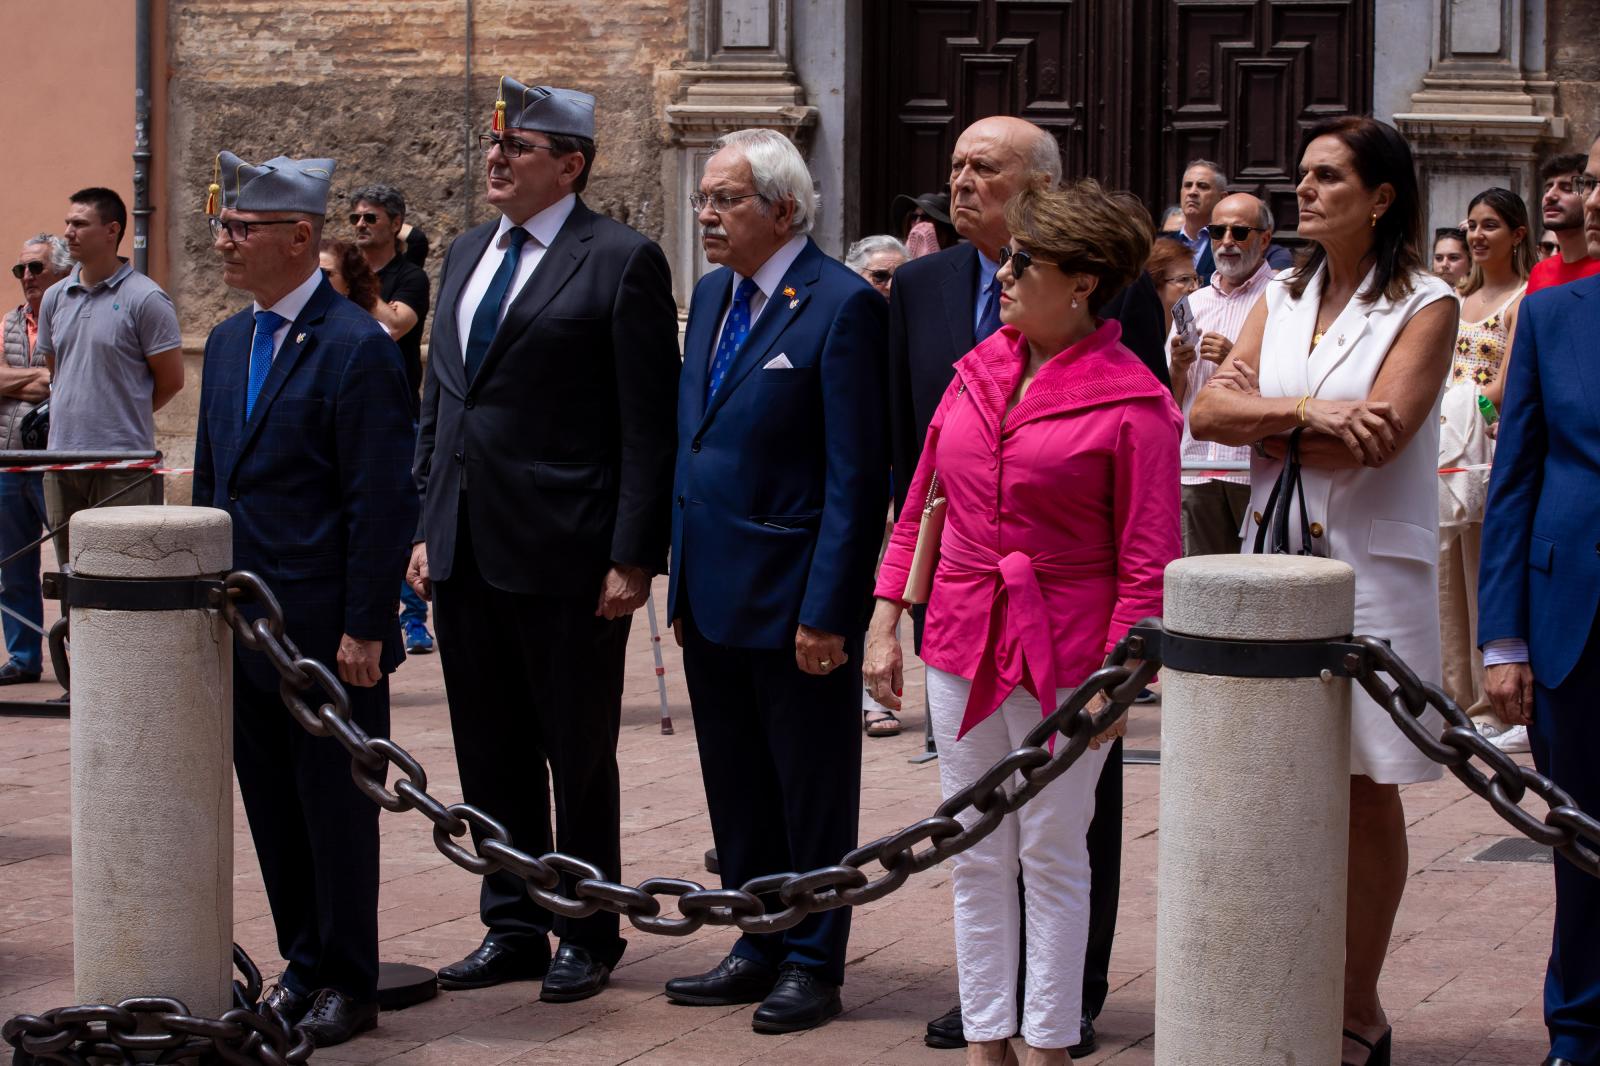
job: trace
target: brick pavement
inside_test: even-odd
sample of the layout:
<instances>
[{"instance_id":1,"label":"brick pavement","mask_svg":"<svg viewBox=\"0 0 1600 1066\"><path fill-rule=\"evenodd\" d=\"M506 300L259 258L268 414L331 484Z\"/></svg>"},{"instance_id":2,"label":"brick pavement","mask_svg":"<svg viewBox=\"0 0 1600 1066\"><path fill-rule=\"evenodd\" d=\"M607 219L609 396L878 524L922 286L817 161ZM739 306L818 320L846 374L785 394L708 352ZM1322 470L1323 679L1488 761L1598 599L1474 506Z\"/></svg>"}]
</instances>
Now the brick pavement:
<instances>
[{"instance_id":1,"label":"brick pavement","mask_svg":"<svg viewBox=\"0 0 1600 1066\"><path fill-rule=\"evenodd\" d=\"M727 1064L767 1061L851 1064L960 1063L960 1056L923 1047L923 1024L955 1002L948 870L934 869L855 915L843 1018L808 1034L760 1037L749 1030L749 1008L685 1008L666 1003L660 988L667 976L709 968L728 948L730 933L711 929L681 940L631 933L629 949L606 994L572 1005L541 1005L532 982L440 996L427 1004L384 1017L377 1032L316 1054L316 1062L423 1064ZM1405 789L1411 846L1410 878L1382 987L1397 1032L1395 1061L1412 1066L1538 1063L1545 1053L1540 992L1553 906L1549 870L1545 865L1473 862L1473 857L1510 832L1458 784L1450 780ZM73 1002L67 722L0 717L0 1018ZM705 880L701 855L710 842L690 717L676 648L665 642L674 737L662 737L647 625L641 616L634 626L621 736L625 880L660 874ZM1158 769L1128 767L1123 891L1109 1002L1100 1020L1101 1050L1083 1063L1153 1063L1154 931ZM476 882L435 853L425 821L414 814L382 816L384 869L380 922L384 959L435 966L453 961L477 944ZM920 748L922 717L907 713L901 738L866 741L861 831L866 840L928 814L939 799L936 765L907 763ZM394 679L395 737L427 765L432 790L446 799L459 799L437 656L412 658ZM235 803L235 935L271 977L281 965L241 806ZM1131 748L1158 748L1160 708L1139 708L1128 738ZM907 707L921 708L921 670L913 667L907 680ZM48 683L7 693L44 696L58 691Z\"/></svg>"}]
</instances>

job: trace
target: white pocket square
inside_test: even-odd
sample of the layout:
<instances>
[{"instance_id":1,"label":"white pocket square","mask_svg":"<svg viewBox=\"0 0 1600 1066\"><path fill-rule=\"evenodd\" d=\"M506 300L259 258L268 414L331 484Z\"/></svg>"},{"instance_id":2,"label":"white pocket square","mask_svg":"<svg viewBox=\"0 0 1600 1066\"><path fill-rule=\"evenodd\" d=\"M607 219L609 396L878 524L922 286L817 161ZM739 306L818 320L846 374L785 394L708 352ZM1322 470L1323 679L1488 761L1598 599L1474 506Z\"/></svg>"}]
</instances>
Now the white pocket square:
<instances>
[{"instance_id":1,"label":"white pocket square","mask_svg":"<svg viewBox=\"0 0 1600 1066\"><path fill-rule=\"evenodd\" d=\"M763 370L789 369L793 369L793 365L785 353L781 353L763 365Z\"/></svg>"}]
</instances>

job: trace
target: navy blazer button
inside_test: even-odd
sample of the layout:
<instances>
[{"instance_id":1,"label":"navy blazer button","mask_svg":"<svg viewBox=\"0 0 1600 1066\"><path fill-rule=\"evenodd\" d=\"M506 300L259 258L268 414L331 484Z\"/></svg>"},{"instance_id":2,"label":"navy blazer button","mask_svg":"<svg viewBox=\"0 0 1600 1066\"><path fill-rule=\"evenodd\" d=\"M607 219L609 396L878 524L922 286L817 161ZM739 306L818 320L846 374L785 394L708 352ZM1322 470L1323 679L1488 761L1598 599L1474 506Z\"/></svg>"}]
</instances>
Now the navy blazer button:
<instances>
[{"instance_id":1,"label":"navy blazer button","mask_svg":"<svg viewBox=\"0 0 1600 1066\"><path fill-rule=\"evenodd\" d=\"M692 441L690 451L696 453L698 453L701 449L701 441L697 439Z\"/></svg>"},{"instance_id":2,"label":"navy blazer button","mask_svg":"<svg viewBox=\"0 0 1600 1066\"><path fill-rule=\"evenodd\" d=\"M455 462L459 464L463 463L463 453L457 451L453 456Z\"/></svg>"},{"instance_id":3,"label":"navy blazer button","mask_svg":"<svg viewBox=\"0 0 1600 1066\"><path fill-rule=\"evenodd\" d=\"M677 495L677 504L681 509L684 505L685 499L683 495Z\"/></svg>"},{"instance_id":4,"label":"navy blazer button","mask_svg":"<svg viewBox=\"0 0 1600 1066\"><path fill-rule=\"evenodd\" d=\"M232 501L237 501L239 498L239 494L237 490L230 490L229 495L229 499Z\"/></svg>"},{"instance_id":5,"label":"navy blazer button","mask_svg":"<svg viewBox=\"0 0 1600 1066\"><path fill-rule=\"evenodd\" d=\"M469 410L475 408L475 401L473 397L467 397L464 402L464 407Z\"/></svg>"}]
</instances>

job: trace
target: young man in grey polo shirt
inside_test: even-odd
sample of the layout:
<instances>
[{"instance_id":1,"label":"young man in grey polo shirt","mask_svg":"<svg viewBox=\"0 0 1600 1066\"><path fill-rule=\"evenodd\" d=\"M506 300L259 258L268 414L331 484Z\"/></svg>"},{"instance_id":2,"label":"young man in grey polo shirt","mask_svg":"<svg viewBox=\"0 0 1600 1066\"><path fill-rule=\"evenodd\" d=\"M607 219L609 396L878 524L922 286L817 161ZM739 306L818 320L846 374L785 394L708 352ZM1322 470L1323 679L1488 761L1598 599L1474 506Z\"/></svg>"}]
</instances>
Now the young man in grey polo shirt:
<instances>
[{"instance_id":1,"label":"young man in grey polo shirt","mask_svg":"<svg viewBox=\"0 0 1600 1066\"><path fill-rule=\"evenodd\" d=\"M65 231L69 252L78 265L71 275L46 291L39 310L36 349L52 371L49 446L51 451L150 451L155 445L154 414L183 388L180 327L169 295L116 254L128 217L122 198L109 188L88 188L71 196ZM141 470L47 473L44 486L47 515L52 527L62 525L77 511L96 505L147 476ZM162 481L157 475L111 501L118 505L162 503ZM54 541L59 566L68 564L68 541L65 529Z\"/></svg>"}]
</instances>

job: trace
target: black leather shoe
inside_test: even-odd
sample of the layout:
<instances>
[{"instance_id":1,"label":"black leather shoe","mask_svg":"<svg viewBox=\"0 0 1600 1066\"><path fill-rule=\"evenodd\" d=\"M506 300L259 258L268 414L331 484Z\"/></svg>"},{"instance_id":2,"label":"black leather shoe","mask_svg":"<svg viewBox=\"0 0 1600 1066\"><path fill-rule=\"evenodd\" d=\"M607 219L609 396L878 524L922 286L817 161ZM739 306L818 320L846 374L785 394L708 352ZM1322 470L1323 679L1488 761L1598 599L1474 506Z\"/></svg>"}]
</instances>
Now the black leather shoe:
<instances>
[{"instance_id":1,"label":"black leather shoe","mask_svg":"<svg viewBox=\"0 0 1600 1066\"><path fill-rule=\"evenodd\" d=\"M544 977L550 964L548 947L514 948L496 941L486 939L479 947L462 960L438 970L437 979L440 988L455 990L482 988L510 981L538 979Z\"/></svg>"},{"instance_id":2,"label":"black leather shoe","mask_svg":"<svg viewBox=\"0 0 1600 1066\"><path fill-rule=\"evenodd\" d=\"M780 966L777 983L752 1016L752 1028L759 1033L776 1034L815 1029L842 1011L839 988L823 979L813 970L793 963Z\"/></svg>"},{"instance_id":3,"label":"black leather shoe","mask_svg":"<svg viewBox=\"0 0 1600 1066\"><path fill-rule=\"evenodd\" d=\"M1577 1066L1577 1064L1567 1059L1555 1056L1551 1056L1544 1060L1543 1066Z\"/></svg>"},{"instance_id":4,"label":"black leather shoe","mask_svg":"<svg viewBox=\"0 0 1600 1066\"><path fill-rule=\"evenodd\" d=\"M274 1007L291 1026L298 1023L305 1014L311 1003L311 997L293 990L280 982L266 992L261 1001L262 1005Z\"/></svg>"},{"instance_id":5,"label":"black leather shoe","mask_svg":"<svg viewBox=\"0 0 1600 1066\"><path fill-rule=\"evenodd\" d=\"M608 983L611 967L596 961L588 950L580 946L562 943L548 967L539 998L545 1002L559 1003L578 1001L595 995Z\"/></svg>"},{"instance_id":6,"label":"black leather shoe","mask_svg":"<svg viewBox=\"0 0 1600 1066\"><path fill-rule=\"evenodd\" d=\"M1080 1035L1079 1042L1069 1046L1067 1050L1069 1057L1074 1059L1085 1057L1095 1052L1097 1048L1097 1038L1092 1016L1084 1013L1081 1020Z\"/></svg>"},{"instance_id":7,"label":"black leather shoe","mask_svg":"<svg viewBox=\"0 0 1600 1066\"><path fill-rule=\"evenodd\" d=\"M0 669L0 686L38 682L42 674L38 671L27 672L20 668L15 661L7 661Z\"/></svg>"},{"instance_id":8,"label":"black leather shoe","mask_svg":"<svg viewBox=\"0 0 1600 1066\"><path fill-rule=\"evenodd\" d=\"M298 1025L309 1035L315 1047L322 1048L344 1043L356 1035L376 1027L379 1009L376 1000L356 1001L333 989L322 989L316 993L311 1005Z\"/></svg>"},{"instance_id":9,"label":"black leather shoe","mask_svg":"<svg viewBox=\"0 0 1600 1066\"><path fill-rule=\"evenodd\" d=\"M964 1036L960 1005L958 1004L943 1015L927 1023L925 1039L926 1046L937 1049L959 1049L968 1046Z\"/></svg>"},{"instance_id":10,"label":"black leather shoe","mask_svg":"<svg viewBox=\"0 0 1600 1066\"><path fill-rule=\"evenodd\" d=\"M776 970L763 964L730 953L712 970L699 975L669 979L664 987L669 1001L687 1005L718 1006L762 1002L773 990L779 974Z\"/></svg>"}]
</instances>

